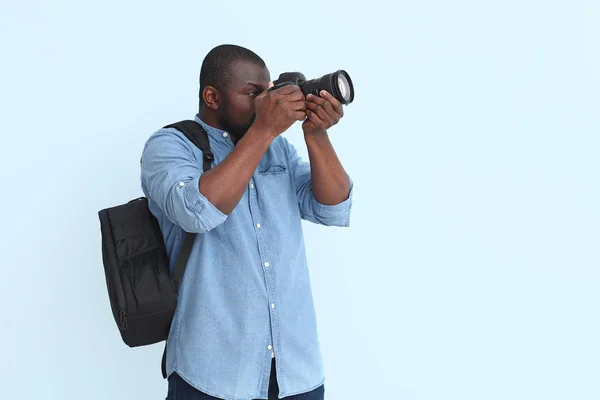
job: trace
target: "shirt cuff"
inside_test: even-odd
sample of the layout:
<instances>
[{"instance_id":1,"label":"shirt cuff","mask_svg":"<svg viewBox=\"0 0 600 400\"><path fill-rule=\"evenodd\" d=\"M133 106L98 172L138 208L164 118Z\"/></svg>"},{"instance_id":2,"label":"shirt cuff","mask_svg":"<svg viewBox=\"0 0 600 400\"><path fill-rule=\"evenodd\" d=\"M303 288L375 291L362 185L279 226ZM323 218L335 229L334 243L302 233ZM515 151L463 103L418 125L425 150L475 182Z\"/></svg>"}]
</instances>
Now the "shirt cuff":
<instances>
[{"instance_id":1,"label":"shirt cuff","mask_svg":"<svg viewBox=\"0 0 600 400\"><path fill-rule=\"evenodd\" d=\"M314 200L313 209L316 216L321 220L326 221L328 225L334 225L348 227L350 223L350 217L352 205L354 186L352 181L350 181L350 191L347 199L335 205L327 205L320 203L315 199Z\"/></svg>"},{"instance_id":2,"label":"shirt cuff","mask_svg":"<svg viewBox=\"0 0 600 400\"><path fill-rule=\"evenodd\" d=\"M216 207L199 191L199 185L200 175L189 181L178 184L182 187L184 200L189 209L192 210L203 230L208 231L213 229L224 222L227 218L227 215L225 214Z\"/></svg>"}]
</instances>

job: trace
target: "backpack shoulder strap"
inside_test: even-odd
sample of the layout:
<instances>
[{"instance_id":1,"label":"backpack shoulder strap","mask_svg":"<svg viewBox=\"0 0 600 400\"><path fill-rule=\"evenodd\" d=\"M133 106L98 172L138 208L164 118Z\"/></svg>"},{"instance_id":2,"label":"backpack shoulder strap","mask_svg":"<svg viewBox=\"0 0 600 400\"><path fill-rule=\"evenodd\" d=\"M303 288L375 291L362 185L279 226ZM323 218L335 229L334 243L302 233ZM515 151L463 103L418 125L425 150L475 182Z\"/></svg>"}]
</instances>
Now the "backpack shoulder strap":
<instances>
[{"instance_id":1,"label":"backpack shoulder strap","mask_svg":"<svg viewBox=\"0 0 600 400\"><path fill-rule=\"evenodd\" d=\"M163 128L174 128L181 132L195 145L204 153L203 170L206 171L210 169L212 161L214 161L214 156L210 148L210 144L207 132L205 130L200 124L192 120L183 120L166 126Z\"/></svg>"},{"instance_id":2,"label":"backpack shoulder strap","mask_svg":"<svg viewBox=\"0 0 600 400\"><path fill-rule=\"evenodd\" d=\"M205 129L197 122L192 120L183 120L166 126L163 128L174 128L181 132L203 152L203 169L206 173L211 167L211 164L214 159L214 155L210 149L210 144L208 135ZM172 278L178 286L183 277L187 263L190 254L196 237L195 233L186 232L186 234L180 252L173 269Z\"/></svg>"}]
</instances>

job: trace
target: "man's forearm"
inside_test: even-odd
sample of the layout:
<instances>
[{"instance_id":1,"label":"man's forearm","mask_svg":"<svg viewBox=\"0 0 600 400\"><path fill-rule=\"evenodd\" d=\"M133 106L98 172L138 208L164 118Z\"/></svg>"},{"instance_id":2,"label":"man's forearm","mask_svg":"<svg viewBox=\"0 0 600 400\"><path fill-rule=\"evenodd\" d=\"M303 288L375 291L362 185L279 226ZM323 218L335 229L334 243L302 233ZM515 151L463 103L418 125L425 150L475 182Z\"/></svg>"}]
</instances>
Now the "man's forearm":
<instances>
[{"instance_id":1,"label":"man's forearm","mask_svg":"<svg viewBox=\"0 0 600 400\"><path fill-rule=\"evenodd\" d=\"M199 191L217 208L225 214L229 215L240 201L254 172L273 139L270 135L259 132L251 127L246 134L237 144L232 152L220 163L202 175L199 181Z\"/></svg>"},{"instance_id":2,"label":"man's forearm","mask_svg":"<svg viewBox=\"0 0 600 400\"><path fill-rule=\"evenodd\" d=\"M338 158L327 134L326 133L315 135L305 135L305 139L307 146L311 169L311 181L314 195L316 200L320 203L326 205L333 205L338 204L348 199L350 191L350 181L349 177Z\"/></svg>"}]
</instances>

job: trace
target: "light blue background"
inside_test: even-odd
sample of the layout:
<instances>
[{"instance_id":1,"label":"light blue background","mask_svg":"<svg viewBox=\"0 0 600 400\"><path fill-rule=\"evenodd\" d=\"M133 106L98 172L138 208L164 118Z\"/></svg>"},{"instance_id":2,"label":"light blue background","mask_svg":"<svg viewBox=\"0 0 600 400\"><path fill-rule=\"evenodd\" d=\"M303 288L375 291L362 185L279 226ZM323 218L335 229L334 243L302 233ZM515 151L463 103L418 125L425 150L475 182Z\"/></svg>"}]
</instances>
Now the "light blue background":
<instances>
[{"instance_id":1,"label":"light blue background","mask_svg":"<svg viewBox=\"0 0 600 400\"><path fill-rule=\"evenodd\" d=\"M354 78L357 96L341 123L329 132L339 155L357 185L352 226L346 230L304 225L326 369L328 400L390 399L415 400L600 399L600 227L600 95L600 1L376 1L250 2L58 1L0 2L2 153L1 162L2 196L1 268L0 398L9 399L162 399L167 388L160 374L161 345L131 349L122 344L110 312L101 261L98 210L139 197L139 152L150 133L168 123L193 116L197 108L198 76L203 57L215 44L234 43L249 47L265 58L274 79L282 71L298 70L313 78L343 67ZM306 155L299 123L284 134Z\"/></svg>"}]
</instances>

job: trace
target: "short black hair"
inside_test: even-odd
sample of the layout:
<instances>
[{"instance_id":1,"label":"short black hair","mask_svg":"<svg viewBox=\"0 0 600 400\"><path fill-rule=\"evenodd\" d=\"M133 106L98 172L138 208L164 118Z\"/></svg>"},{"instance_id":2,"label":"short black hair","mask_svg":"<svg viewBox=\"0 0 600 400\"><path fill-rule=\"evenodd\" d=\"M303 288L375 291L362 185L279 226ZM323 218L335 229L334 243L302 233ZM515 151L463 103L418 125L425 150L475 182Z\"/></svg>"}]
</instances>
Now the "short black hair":
<instances>
[{"instance_id":1,"label":"short black hair","mask_svg":"<svg viewBox=\"0 0 600 400\"><path fill-rule=\"evenodd\" d=\"M209 51L205 57L201 67L199 81L200 85L199 96L201 105L204 103L202 93L207 86L213 86L219 90L223 90L228 87L230 76L230 68L233 63L240 61L248 61L262 67L266 67L264 60L251 50L237 45L229 44L224 44L216 47Z\"/></svg>"}]
</instances>

